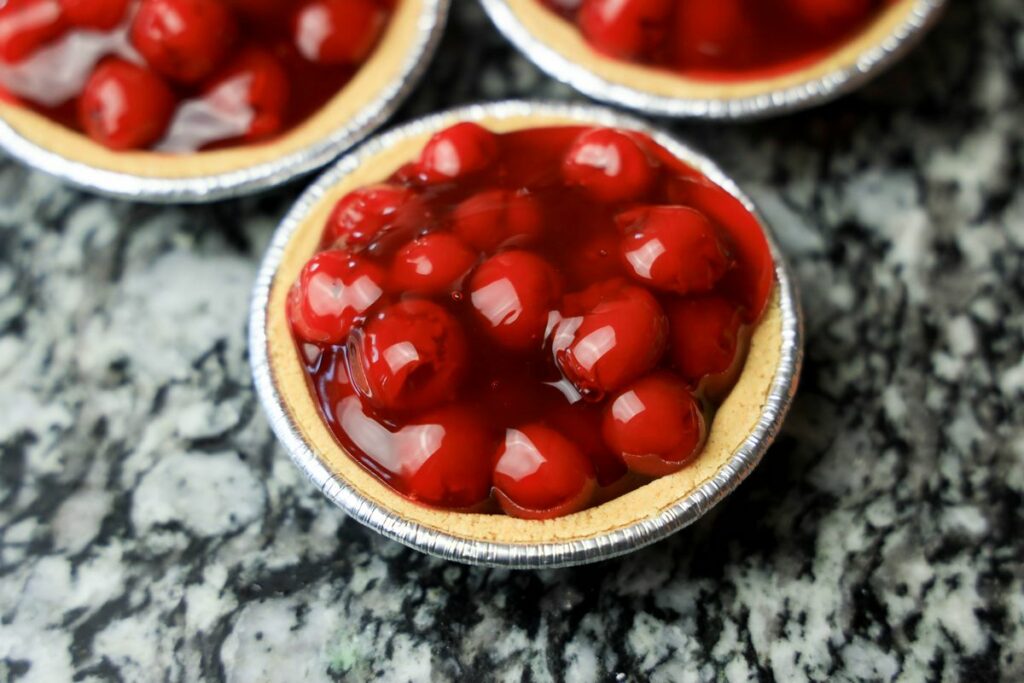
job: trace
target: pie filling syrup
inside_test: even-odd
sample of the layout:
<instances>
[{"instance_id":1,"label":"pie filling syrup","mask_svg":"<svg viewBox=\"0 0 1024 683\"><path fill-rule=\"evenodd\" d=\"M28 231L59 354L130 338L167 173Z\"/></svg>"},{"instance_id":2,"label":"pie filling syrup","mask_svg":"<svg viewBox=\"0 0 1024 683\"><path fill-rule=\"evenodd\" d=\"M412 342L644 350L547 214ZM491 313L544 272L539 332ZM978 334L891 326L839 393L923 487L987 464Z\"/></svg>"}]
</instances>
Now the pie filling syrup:
<instances>
[{"instance_id":1,"label":"pie filling syrup","mask_svg":"<svg viewBox=\"0 0 1024 683\"><path fill-rule=\"evenodd\" d=\"M397 0L74 0L9 0L0 6L0 99L23 105L114 150L150 149L173 154L249 144L274 138L302 123L326 104L344 86L374 50Z\"/></svg>"},{"instance_id":2,"label":"pie filling syrup","mask_svg":"<svg viewBox=\"0 0 1024 683\"><path fill-rule=\"evenodd\" d=\"M887 6L897 0L537 0L578 27L584 38L595 50L612 58L663 68L695 79L724 81L757 78L768 78L804 68L822 59L862 31Z\"/></svg>"},{"instance_id":3,"label":"pie filling syrup","mask_svg":"<svg viewBox=\"0 0 1024 683\"><path fill-rule=\"evenodd\" d=\"M408 499L441 509L509 514L520 518L547 519L582 510L685 467L699 456L717 407L737 380L748 349L750 333L764 311L774 280L772 258L758 222L736 199L641 134L607 128L551 127L496 135L473 123L462 123L433 136L420 155L381 184L356 189L340 199L325 226L320 250L305 266L288 295L288 319L322 415L342 446L363 466Z\"/></svg>"}]
</instances>

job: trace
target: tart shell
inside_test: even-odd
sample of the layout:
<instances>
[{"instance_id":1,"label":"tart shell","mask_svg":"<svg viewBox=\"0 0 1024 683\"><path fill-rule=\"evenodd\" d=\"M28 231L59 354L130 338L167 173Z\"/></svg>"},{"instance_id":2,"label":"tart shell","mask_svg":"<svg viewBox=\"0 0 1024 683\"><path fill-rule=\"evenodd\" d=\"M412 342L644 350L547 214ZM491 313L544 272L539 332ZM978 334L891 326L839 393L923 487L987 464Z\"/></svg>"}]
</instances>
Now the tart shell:
<instances>
[{"instance_id":1,"label":"tart shell","mask_svg":"<svg viewBox=\"0 0 1024 683\"><path fill-rule=\"evenodd\" d=\"M778 278L766 312L754 331L749 356L737 384L718 411L704 451L693 465L597 506L568 516L544 521L433 509L405 499L365 470L338 444L322 417L307 382L285 312L285 300L292 282L319 244L322 227L336 201L352 189L383 180L416 155L433 133L459 120L473 120L496 132L560 125L617 125L647 132L661 145L668 140L637 121L593 107L501 103L433 116L372 141L342 161L306 194L283 224L263 266L254 301L251 335L254 371L258 388L276 430L291 454L332 499L363 522L396 539L425 551L466 562L519 567L574 564L619 554L653 541L695 519L712 505L717 494L724 495L756 464L780 423L796 384L800 355L800 325L794 292L773 248Z\"/></svg>"}]
</instances>

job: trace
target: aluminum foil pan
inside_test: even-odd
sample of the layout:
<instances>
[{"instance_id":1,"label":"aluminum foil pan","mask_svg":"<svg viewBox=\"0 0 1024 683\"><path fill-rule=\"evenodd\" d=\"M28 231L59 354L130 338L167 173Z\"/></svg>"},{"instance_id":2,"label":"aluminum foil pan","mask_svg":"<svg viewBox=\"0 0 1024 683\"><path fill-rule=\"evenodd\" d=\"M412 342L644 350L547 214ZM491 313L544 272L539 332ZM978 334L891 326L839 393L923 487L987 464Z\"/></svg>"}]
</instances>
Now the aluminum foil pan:
<instances>
[{"instance_id":1,"label":"aluminum foil pan","mask_svg":"<svg viewBox=\"0 0 1024 683\"><path fill-rule=\"evenodd\" d=\"M27 139L0 118L0 144L10 155L35 168L84 189L116 198L157 203L202 203L252 194L269 189L326 165L384 123L418 84L435 52L445 27L451 0L422 0L422 10L416 22L416 39L395 77L351 118L340 122L334 130L311 145L285 156L238 170L218 174L180 178L147 177L111 171L68 159Z\"/></svg>"},{"instance_id":2,"label":"aluminum foil pan","mask_svg":"<svg viewBox=\"0 0 1024 683\"><path fill-rule=\"evenodd\" d=\"M328 498L360 522L386 536L425 553L460 562L497 567L522 568L561 567L593 562L628 553L657 541L694 522L732 491L757 465L776 436L796 390L802 358L802 325L800 307L794 281L773 236L749 198L709 159L668 134L634 118L598 106L517 101L469 106L425 117L376 136L340 160L300 197L274 234L259 271L252 302L249 334L251 363L256 389L272 428L294 462ZM510 544L472 540L429 528L401 517L366 498L337 475L309 445L289 415L269 364L267 318L271 287L288 243L322 197L368 158L406 138L443 129L457 121L530 116L568 118L584 125L616 126L641 131L740 200L763 225L775 260L782 321L780 362L756 428L712 479L656 516L627 527L582 540L531 544Z\"/></svg>"},{"instance_id":3,"label":"aluminum foil pan","mask_svg":"<svg viewBox=\"0 0 1024 683\"><path fill-rule=\"evenodd\" d=\"M608 80L584 65L571 60L534 35L518 18L506 0L479 0L500 31L522 52L541 69L554 78L567 84L591 98L657 116L727 120L757 119L813 107L830 101L863 85L904 56L937 20L948 0L903 0L913 3L913 7L905 18L885 38L860 54L854 63L817 78L789 87L751 96L732 99L705 99L690 97L669 97Z\"/></svg>"}]
</instances>

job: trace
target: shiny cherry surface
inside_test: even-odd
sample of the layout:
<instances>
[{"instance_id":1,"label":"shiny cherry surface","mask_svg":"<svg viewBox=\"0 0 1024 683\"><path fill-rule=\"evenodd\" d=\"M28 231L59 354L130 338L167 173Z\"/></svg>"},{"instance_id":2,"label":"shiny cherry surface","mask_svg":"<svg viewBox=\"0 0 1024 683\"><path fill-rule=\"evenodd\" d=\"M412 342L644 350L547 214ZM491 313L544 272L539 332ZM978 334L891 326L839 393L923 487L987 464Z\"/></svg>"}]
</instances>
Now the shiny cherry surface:
<instances>
[{"instance_id":1,"label":"shiny cherry surface","mask_svg":"<svg viewBox=\"0 0 1024 683\"><path fill-rule=\"evenodd\" d=\"M383 296L386 277L385 271L376 264L344 250L333 250L320 253L306 264L289 297L289 316L296 334L306 342L340 344L346 340L356 318L366 313Z\"/></svg>"},{"instance_id":2,"label":"shiny cherry surface","mask_svg":"<svg viewBox=\"0 0 1024 683\"><path fill-rule=\"evenodd\" d=\"M670 70L691 78L725 81L754 78L767 78L793 71L823 58L859 33L894 0L586 0L572 3L562 0L537 0L578 27L583 37L594 50L609 57Z\"/></svg>"},{"instance_id":3,"label":"shiny cherry surface","mask_svg":"<svg viewBox=\"0 0 1024 683\"><path fill-rule=\"evenodd\" d=\"M151 144L163 135L173 114L175 96L162 80L146 68L121 59L113 58L102 63L88 81L79 103L79 115L83 126L92 138L114 150L133 149Z\"/></svg>"},{"instance_id":4,"label":"shiny cherry surface","mask_svg":"<svg viewBox=\"0 0 1024 683\"><path fill-rule=\"evenodd\" d=\"M0 3L0 99L25 106L116 151L150 149L164 153L179 154L266 142L289 132L319 111L337 94L375 50L398 0L58 0L10 0ZM126 129L110 136L108 128L82 118L83 100L91 96L90 112L96 113L96 94L85 92L105 64L115 60L130 62L152 74L146 92L171 92L171 116L137 117L117 115ZM146 104L128 101L142 96L129 93L122 108L108 102L104 111L141 110ZM150 108L153 113L164 106L166 98L160 95Z\"/></svg>"},{"instance_id":5,"label":"shiny cherry surface","mask_svg":"<svg viewBox=\"0 0 1024 683\"><path fill-rule=\"evenodd\" d=\"M740 203L639 133L574 127L532 129L499 135L467 122L432 136L423 152L382 182L341 195L325 225L318 259L329 258L344 268L320 285L334 318L315 318L299 304L310 266L299 275L289 306L298 353L327 424L354 459L402 495L423 504L453 510L547 520L599 504L682 467L699 454L706 429L746 357L747 330L760 319L774 280L774 264L757 219ZM350 306L351 269L372 274L373 294ZM632 395L646 402L633 419L611 407ZM625 256L646 248L649 264ZM600 153L580 153L594 144Z\"/></svg>"}]
</instances>

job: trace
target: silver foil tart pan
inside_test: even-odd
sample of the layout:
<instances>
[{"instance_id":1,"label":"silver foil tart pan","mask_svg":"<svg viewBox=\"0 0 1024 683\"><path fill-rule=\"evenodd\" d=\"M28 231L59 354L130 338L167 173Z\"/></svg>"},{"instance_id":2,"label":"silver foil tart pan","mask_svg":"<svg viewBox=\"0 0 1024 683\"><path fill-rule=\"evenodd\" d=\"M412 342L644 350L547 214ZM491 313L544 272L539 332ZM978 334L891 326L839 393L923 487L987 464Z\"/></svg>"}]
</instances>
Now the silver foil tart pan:
<instances>
[{"instance_id":1,"label":"silver foil tart pan","mask_svg":"<svg viewBox=\"0 0 1024 683\"><path fill-rule=\"evenodd\" d=\"M679 140L635 118L599 106L520 101L509 101L464 107L424 117L374 137L341 159L301 196L276 230L259 270L252 301L249 333L250 357L256 389L270 423L292 460L329 499L358 521L389 538L426 553L459 562L498 567L519 568L561 567L593 562L625 554L655 542L693 523L735 488L759 462L777 434L796 390L802 358L802 319L795 284L770 230L749 198L712 161ZM363 495L335 471L304 435L282 397L282 389L272 365L269 319L271 292L289 244L310 216L336 186L370 159L411 137L427 136L459 121L517 119L536 117L541 127L554 119L572 125L616 127L644 132L657 143L738 199L761 222L774 260L780 324L778 361L754 428L711 477L654 516L610 531L569 541L507 543L472 539L406 519ZM382 169L381 177L391 172Z\"/></svg>"}]
</instances>

